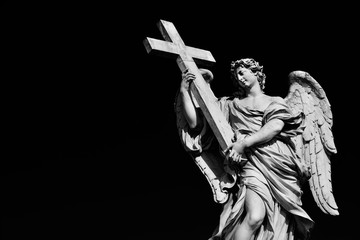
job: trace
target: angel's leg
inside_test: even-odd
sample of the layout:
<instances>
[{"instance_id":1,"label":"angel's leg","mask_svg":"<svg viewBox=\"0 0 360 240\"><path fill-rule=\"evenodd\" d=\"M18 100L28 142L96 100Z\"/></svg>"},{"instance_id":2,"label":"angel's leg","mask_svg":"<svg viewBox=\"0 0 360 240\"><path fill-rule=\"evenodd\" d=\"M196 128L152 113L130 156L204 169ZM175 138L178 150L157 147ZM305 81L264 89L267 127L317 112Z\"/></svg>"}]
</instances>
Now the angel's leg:
<instances>
[{"instance_id":1,"label":"angel's leg","mask_svg":"<svg viewBox=\"0 0 360 240\"><path fill-rule=\"evenodd\" d=\"M264 219L266 211L265 206L263 201L259 195L253 191L249 189L247 189L245 201L246 216L245 217L241 224L237 226L237 228L234 233L232 240L249 240L254 232L257 230L262 223Z\"/></svg>"}]
</instances>

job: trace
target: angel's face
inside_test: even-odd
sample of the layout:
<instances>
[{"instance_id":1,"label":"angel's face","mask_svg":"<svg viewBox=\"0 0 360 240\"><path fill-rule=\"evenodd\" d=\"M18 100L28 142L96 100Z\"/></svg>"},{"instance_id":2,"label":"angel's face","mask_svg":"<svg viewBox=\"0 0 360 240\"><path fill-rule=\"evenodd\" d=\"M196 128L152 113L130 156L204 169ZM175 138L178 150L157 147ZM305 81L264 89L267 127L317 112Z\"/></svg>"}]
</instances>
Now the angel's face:
<instances>
[{"instance_id":1,"label":"angel's face","mask_svg":"<svg viewBox=\"0 0 360 240\"><path fill-rule=\"evenodd\" d=\"M241 87L246 88L250 88L259 81L257 81L257 76L249 69L243 67L239 67L236 69L237 77L237 78Z\"/></svg>"}]
</instances>

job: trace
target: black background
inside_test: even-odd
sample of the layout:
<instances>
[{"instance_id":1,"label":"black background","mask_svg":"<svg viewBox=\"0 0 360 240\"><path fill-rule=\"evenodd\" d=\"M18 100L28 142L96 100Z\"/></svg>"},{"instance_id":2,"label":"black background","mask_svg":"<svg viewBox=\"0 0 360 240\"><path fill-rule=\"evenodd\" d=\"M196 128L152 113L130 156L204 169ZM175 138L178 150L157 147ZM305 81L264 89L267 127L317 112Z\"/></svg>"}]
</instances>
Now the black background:
<instances>
[{"instance_id":1,"label":"black background","mask_svg":"<svg viewBox=\"0 0 360 240\"><path fill-rule=\"evenodd\" d=\"M332 157L332 175L334 194L341 214L336 217L325 215L317 207L308 189L304 189L303 206L316 223L312 239L346 239L355 235L356 203L357 178L355 145L358 103L355 87L358 79L355 13L353 6L346 4L308 4L304 2L281 4L244 3L239 1L234 4L183 2L119 3L84 1L42 1L27 3L7 1L1 6L1 72L3 103L3 153L1 163L2 187L1 195L2 239L22 239L32 237L38 239L207 239L216 227L221 208L213 201L211 190L205 178L181 146L177 132L173 108L174 98L180 82L180 72L175 61L147 54L142 41L147 37L163 39L156 25L160 19L173 22L187 45L211 51L217 63L210 69L214 74L213 90L217 96L232 94L228 72L231 61L245 57L253 57L263 65L267 77L266 94L285 97L287 93L287 74L294 70L307 71L322 85L332 106L334 118L333 132L338 153Z\"/></svg>"}]
</instances>

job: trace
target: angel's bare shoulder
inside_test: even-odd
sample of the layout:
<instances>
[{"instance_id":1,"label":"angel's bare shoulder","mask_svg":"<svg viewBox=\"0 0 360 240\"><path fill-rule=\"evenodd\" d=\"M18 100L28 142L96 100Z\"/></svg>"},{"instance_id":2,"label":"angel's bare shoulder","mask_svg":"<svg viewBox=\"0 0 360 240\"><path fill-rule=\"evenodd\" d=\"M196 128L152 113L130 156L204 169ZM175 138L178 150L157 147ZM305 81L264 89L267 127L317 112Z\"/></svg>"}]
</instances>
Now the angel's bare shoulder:
<instances>
[{"instance_id":1,"label":"angel's bare shoulder","mask_svg":"<svg viewBox=\"0 0 360 240\"><path fill-rule=\"evenodd\" d=\"M270 103L274 102L282 104L286 104L285 99L279 96L268 96L269 102L272 102Z\"/></svg>"}]
</instances>

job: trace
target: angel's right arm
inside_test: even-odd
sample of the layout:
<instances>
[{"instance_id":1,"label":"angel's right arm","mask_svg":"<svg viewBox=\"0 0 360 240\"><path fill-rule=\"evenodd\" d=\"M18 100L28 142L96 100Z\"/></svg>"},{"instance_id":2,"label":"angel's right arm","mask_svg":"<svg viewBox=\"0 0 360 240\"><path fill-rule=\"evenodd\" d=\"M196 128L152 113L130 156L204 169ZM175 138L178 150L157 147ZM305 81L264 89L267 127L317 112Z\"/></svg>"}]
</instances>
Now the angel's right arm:
<instances>
[{"instance_id":1,"label":"angel's right arm","mask_svg":"<svg viewBox=\"0 0 360 240\"><path fill-rule=\"evenodd\" d=\"M182 110L185 117L191 129L192 128L193 129L202 125L202 121L200 116L199 118L199 109L196 108L193 102L190 92L190 86L191 82L196 78L193 74L187 72L182 75L182 81L180 87L180 98L182 102Z\"/></svg>"}]
</instances>

